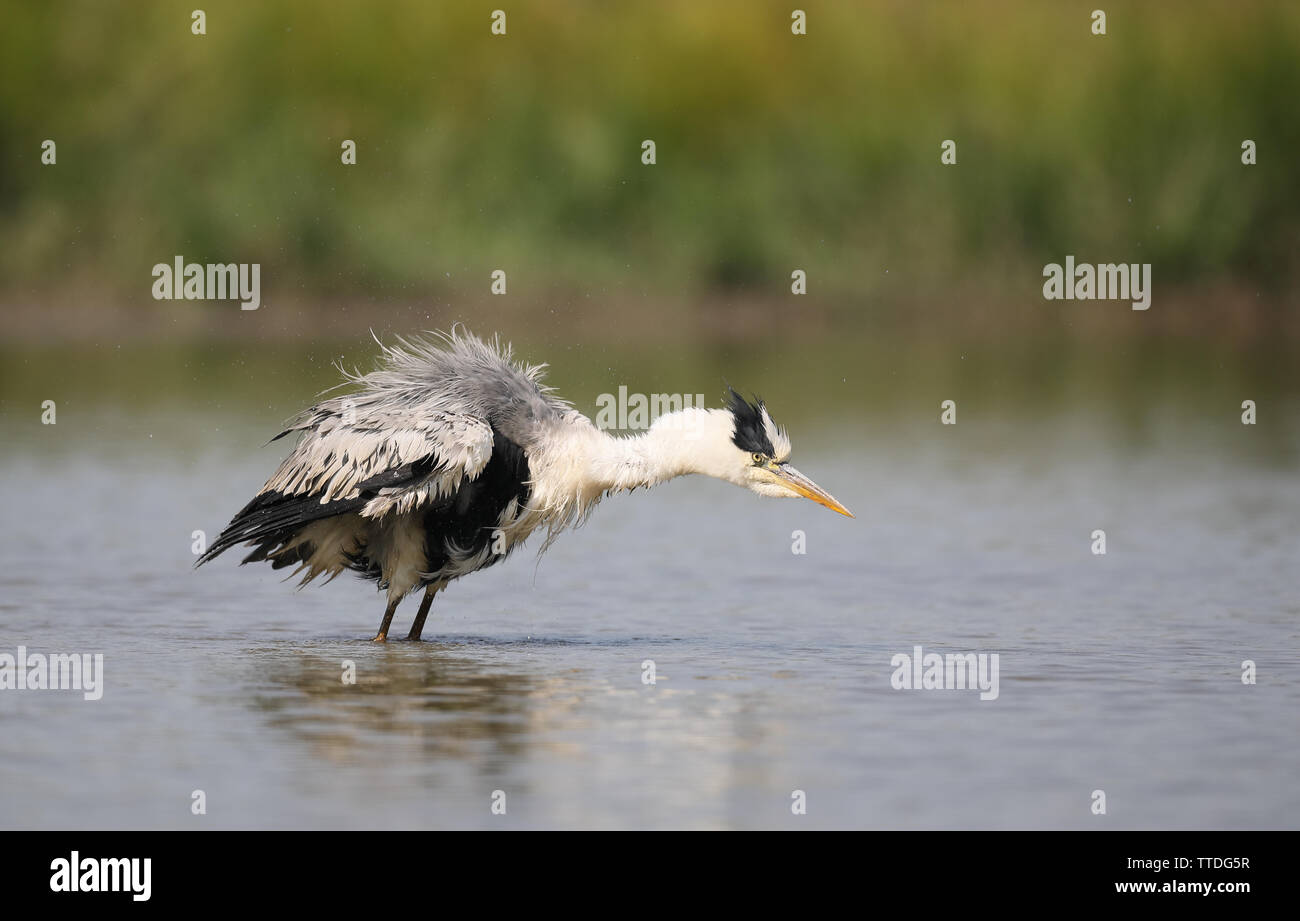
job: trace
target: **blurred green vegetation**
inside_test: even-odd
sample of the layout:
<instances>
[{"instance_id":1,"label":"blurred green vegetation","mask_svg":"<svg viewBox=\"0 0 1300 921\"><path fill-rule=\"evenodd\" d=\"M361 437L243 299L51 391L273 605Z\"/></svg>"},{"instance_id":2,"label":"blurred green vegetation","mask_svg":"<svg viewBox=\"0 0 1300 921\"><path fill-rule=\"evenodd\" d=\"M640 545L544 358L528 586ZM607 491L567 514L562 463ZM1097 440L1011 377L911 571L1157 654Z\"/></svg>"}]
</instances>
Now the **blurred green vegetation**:
<instances>
[{"instance_id":1,"label":"blurred green vegetation","mask_svg":"<svg viewBox=\"0 0 1300 921\"><path fill-rule=\"evenodd\" d=\"M0 298L74 287L136 306L149 302L150 266L181 254L191 261L261 262L264 290L310 305L315 298L412 298L485 292L492 269L508 270L511 294L675 298L741 291L786 294L792 267L809 271L810 292L851 305L898 297L943 299L1037 296L1042 265L1075 253L1081 261L1153 262L1159 300L1170 288L1233 285L1288 303L1300 268L1300 119L1300 3L1272 2L1106 3L1108 35L1090 34L1091 1L797 3L808 12L808 36L790 35L790 3L680 0L614 6L589 0L530 0L506 4L431 3L427 0L206 2L207 35L191 35L190 4L85 2L7 4L0 46ZM496 5L507 9L508 35L492 37L488 17ZM43 139L57 140L58 166L39 165ZM958 165L940 166L940 141L957 141ZM1240 164L1242 139L1258 143L1258 166ZM358 165L340 164L342 140L357 141ZM640 143L656 140L658 165L642 166Z\"/></svg>"},{"instance_id":2,"label":"blurred green vegetation","mask_svg":"<svg viewBox=\"0 0 1300 921\"><path fill-rule=\"evenodd\" d=\"M547 380L580 411L594 417L600 395L627 385L632 392L702 394L706 405L721 405L724 380L767 399L776 419L789 427L800 455L839 451L859 452L864 463L891 447L912 450L935 439L943 400L957 398L963 443L1012 458L1028 443L1076 444L1082 453L1104 447L1135 456L1157 445L1179 444L1191 464L1206 455L1234 455L1252 464L1293 469L1300 461L1300 384L1285 344L1268 343L1223 350L1215 342L1173 342L1099 348L1068 338L1041 338L1015 348L999 342L968 347L942 342L864 342L847 338L823 342L712 343L583 345L545 335L514 341L518 358L551 362ZM63 344L0 350L0 451L91 452L95 457L136 456L142 451L223 452L242 457L278 432L285 420L343 381L336 365L370 371L377 359L372 342L315 340L300 342L135 343L106 349ZM1260 425L1242 426L1241 401L1250 398L1258 405ZM42 424L44 400L57 403L57 427ZM267 449L273 456L285 450L280 442Z\"/></svg>"}]
</instances>

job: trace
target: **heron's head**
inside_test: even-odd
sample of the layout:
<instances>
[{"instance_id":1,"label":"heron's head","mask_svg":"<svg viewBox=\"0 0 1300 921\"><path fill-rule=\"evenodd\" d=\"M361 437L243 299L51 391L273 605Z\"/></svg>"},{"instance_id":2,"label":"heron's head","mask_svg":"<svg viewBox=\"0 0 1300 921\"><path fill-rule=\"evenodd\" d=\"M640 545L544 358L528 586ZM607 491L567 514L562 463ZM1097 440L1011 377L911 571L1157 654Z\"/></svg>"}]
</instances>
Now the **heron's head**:
<instances>
[{"instance_id":1,"label":"heron's head","mask_svg":"<svg viewBox=\"0 0 1300 921\"><path fill-rule=\"evenodd\" d=\"M747 488L761 495L773 497L806 498L849 517L854 517L847 508L790 464L791 444L786 432L776 424L762 401L751 403L729 387L728 404L720 415L730 426L724 426L722 437L727 439L726 446L716 446L716 462L720 468L715 474Z\"/></svg>"}]
</instances>

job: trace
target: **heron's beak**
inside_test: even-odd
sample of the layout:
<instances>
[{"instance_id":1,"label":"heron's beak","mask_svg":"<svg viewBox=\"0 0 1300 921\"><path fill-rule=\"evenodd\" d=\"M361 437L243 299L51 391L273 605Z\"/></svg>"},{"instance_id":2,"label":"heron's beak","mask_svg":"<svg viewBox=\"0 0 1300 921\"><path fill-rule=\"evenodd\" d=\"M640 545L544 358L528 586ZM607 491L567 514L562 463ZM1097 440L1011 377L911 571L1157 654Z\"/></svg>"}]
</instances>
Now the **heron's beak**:
<instances>
[{"instance_id":1,"label":"heron's beak","mask_svg":"<svg viewBox=\"0 0 1300 921\"><path fill-rule=\"evenodd\" d=\"M844 505L789 464L781 463L770 464L768 469L780 483L800 495L834 511L851 518L855 517Z\"/></svg>"}]
</instances>

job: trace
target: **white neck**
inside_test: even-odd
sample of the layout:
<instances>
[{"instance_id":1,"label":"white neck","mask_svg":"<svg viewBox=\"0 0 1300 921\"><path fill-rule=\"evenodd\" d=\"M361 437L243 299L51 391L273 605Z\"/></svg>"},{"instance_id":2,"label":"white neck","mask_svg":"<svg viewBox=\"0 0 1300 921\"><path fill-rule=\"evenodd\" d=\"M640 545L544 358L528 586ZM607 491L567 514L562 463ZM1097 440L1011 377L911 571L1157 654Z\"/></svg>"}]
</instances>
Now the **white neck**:
<instances>
[{"instance_id":1,"label":"white neck","mask_svg":"<svg viewBox=\"0 0 1300 921\"><path fill-rule=\"evenodd\" d=\"M658 418L649 430L636 436L618 437L601 432L588 459L587 474L592 484L603 490L628 490L656 485L678 476L695 473L731 479L736 449L730 443L733 420L728 411L696 408L687 408Z\"/></svg>"},{"instance_id":2,"label":"white neck","mask_svg":"<svg viewBox=\"0 0 1300 921\"><path fill-rule=\"evenodd\" d=\"M560 529L580 522L605 493L653 486L684 474L700 473L743 485L744 454L731 443L735 419L729 411L693 407L659 417L649 430L636 436L618 437L607 434L578 413L572 413L565 423L540 438L529 455L533 490L529 505L536 515L547 517L551 532L548 543Z\"/></svg>"}]
</instances>

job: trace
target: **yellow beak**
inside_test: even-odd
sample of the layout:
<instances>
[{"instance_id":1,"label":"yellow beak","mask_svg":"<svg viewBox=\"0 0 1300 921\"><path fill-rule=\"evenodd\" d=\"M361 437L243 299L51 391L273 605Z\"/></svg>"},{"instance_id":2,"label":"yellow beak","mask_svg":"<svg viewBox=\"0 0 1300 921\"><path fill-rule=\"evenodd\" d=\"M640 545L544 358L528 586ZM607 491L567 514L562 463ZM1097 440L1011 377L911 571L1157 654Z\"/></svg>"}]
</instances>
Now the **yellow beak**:
<instances>
[{"instance_id":1,"label":"yellow beak","mask_svg":"<svg viewBox=\"0 0 1300 921\"><path fill-rule=\"evenodd\" d=\"M855 517L844 505L797 470L788 464L782 463L771 463L767 467L777 481L800 495L834 511L851 518Z\"/></svg>"}]
</instances>

